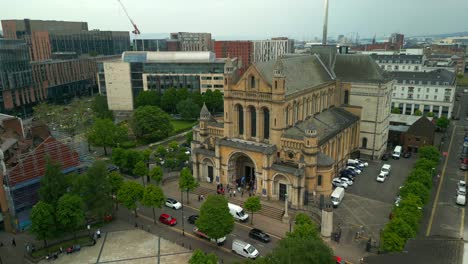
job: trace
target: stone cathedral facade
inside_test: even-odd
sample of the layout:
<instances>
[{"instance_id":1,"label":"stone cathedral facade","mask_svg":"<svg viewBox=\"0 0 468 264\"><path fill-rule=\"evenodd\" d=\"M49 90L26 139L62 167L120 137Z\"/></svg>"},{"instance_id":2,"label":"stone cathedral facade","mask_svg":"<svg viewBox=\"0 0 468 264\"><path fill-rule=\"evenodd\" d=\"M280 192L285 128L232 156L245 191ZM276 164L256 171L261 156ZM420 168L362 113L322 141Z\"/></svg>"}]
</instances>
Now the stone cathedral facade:
<instances>
[{"instance_id":1,"label":"stone cathedral facade","mask_svg":"<svg viewBox=\"0 0 468 264\"><path fill-rule=\"evenodd\" d=\"M333 72L329 70L317 55L282 56L274 61L256 63L250 66L242 76L236 76L229 58L225 65L224 116L217 118L213 117L205 105L200 114L199 125L194 128L192 147L193 175L200 181L210 182L214 184L240 184L251 187L257 196L272 200L283 200L288 199L293 207L299 208L313 195L329 195L332 191L332 180L350 157L358 150L361 107L342 105L344 93Z\"/></svg>"}]
</instances>

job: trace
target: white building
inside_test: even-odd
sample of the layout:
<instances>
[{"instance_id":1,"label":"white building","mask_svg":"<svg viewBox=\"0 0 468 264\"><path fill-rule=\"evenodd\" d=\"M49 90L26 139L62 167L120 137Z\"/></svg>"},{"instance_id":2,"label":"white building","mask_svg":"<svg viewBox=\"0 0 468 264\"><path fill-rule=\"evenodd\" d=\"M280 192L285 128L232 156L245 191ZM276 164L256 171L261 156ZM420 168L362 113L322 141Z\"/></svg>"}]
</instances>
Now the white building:
<instances>
[{"instance_id":1,"label":"white building","mask_svg":"<svg viewBox=\"0 0 468 264\"><path fill-rule=\"evenodd\" d=\"M274 38L270 40L261 40L253 41L253 62L263 62L273 60L275 60L282 55L290 53L294 53L294 42L292 39L284 38Z\"/></svg>"},{"instance_id":2,"label":"white building","mask_svg":"<svg viewBox=\"0 0 468 264\"><path fill-rule=\"evenodd\" d=\"M384 70L390 72L394 71L413 72L418 72L423 71L424 62L425 58L423 55L413 55L401 54L383 55L373 54L371 55L378 65Z\"/></svg>"},{"instance_id":3,"label":"white building","mask_svg":"<svg viewBox=\"0 0 468 264\"><path fill-rule=\"evenodd\" d=\"M396 81L392 89L392 109L399 108L402 115L414 115L416 110L420 110L423 114L427 114L432 111L435 117L447 116L449 119L452 115L455 98L456 78L454 73L446 70L437 70L429 72L392 72L391 75Z\"/></svg>"}]
</instances>

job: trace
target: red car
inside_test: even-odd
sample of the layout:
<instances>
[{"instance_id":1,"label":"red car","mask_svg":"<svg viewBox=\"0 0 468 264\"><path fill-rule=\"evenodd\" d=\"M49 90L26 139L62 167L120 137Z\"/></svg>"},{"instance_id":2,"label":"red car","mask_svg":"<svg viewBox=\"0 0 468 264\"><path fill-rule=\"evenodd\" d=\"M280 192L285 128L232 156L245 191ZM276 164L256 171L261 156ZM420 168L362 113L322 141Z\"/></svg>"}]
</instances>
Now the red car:
<instances>
[{"instance_id":1,"label":"red car","mask_svg":"<svg viewBox=\"0 0 468 264\"><path fill-rule=\"evenodd\" d=\"M173 226L177 224L177 222L176 218L173 217L167 214L161 214L159 218L159 220L160 222L168 225Z\"/></svg>"}]
</instances>

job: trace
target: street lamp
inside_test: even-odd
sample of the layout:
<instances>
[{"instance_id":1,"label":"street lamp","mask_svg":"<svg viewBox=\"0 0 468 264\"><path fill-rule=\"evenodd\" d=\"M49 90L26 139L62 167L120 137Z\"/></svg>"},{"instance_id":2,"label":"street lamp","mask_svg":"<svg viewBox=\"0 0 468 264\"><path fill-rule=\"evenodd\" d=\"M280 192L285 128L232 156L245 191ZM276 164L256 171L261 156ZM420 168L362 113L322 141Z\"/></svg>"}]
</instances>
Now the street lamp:
<instances>
[{"instance_id":1,"label":"street lamp","mask_svg":"<svg viewBox=\"0 0 468 264\"><path fill-rule=\"evenodd\" d=\"M185 236L184 221L185 223L184 218L184 211L183 196L183 191L181 188L181 196L182 212L181 210L182 214L182 235Z\"/></svg>"}]
</instances>

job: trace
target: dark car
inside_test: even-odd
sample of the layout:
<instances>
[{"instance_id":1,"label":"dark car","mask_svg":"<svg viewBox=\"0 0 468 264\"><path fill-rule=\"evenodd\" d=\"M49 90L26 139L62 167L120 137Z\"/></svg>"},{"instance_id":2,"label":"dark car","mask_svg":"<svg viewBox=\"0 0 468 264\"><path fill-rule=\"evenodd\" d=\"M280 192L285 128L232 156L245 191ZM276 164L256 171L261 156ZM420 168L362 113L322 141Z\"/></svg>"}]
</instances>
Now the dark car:
<instances>
[{"instance_id":1,"label":"dark car","mask_svg":"<svg viewBox=\"0 0 468 264\"><path fill-rule=\"evenodd\" d=\"M381 160L386 161L389 159L389 154L388 153L384 153L381 158Z\"/></svg>"},{"instance_id":2,"label":"dark car","mask_svg":"<svg viewBox=\"0 0 468 264\"><path fill-rule=\"evenodd\" d=\"M119 167L115 165L111 164L110 163L107 167L108 172L111 172L119 170Z\"/></svg>"},{"instance_id":3,"label":"dark car","mask_svg":"<svg viewBox=\"0 0 468 264\"><path fill-rule=\"evenodd\" d=\"M189 216L187 221L191 224L195 224L195 223L199 216L197 215L193 215Z\"/></svg>"},{"instance_id":4,"label":"dark car","mask_svg":"<svg viewBox=\"0 0 468 264\"><path fill-rule=\"evenodd\" d=\"M406 151L408 152L404 152L403 157L406 158L410 158L412 154L410 153L412 152Z\"/></svg>"},{"instance_id":5,"label":"dark car","mask_svg":"<svg viewBox=\"0 0 468 264\"><path fill-rule=\"evenodd\" d=\"M353 181L354 181L355 176L349 172L347 171L343 171L340 173L340 177L344 177L349 179Z\"/></svg>"},{"instance_id":6,"label":"dark car","mask_svg":"<svg viewBox=\"0 0 468 264\"><path fill-rule=\"evenodd\" d=\"M253 228L249 233L249 237L250 237L257 240L267 243L270 241L270 236L261 230L256 228Z\"/></svg>"},{"instance_id":7,"label":"dark car","mask_svg":"<svg viewBox=\"0 0 468 264\"><path fill-rule=\"evenodd\" d=\"M352 175L353 177L357 176L357 172L351 169L346 169L342 171L342 174L348 175Z\"/></svg>"}]
</instances>

